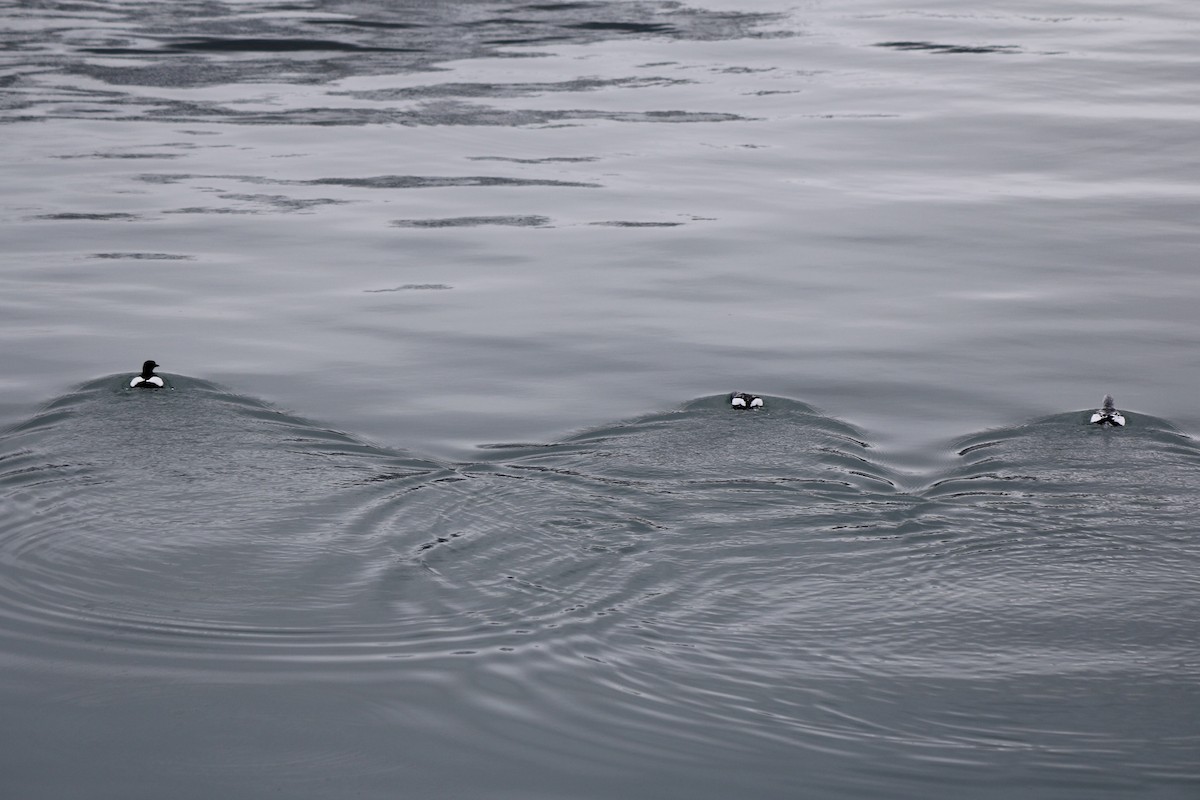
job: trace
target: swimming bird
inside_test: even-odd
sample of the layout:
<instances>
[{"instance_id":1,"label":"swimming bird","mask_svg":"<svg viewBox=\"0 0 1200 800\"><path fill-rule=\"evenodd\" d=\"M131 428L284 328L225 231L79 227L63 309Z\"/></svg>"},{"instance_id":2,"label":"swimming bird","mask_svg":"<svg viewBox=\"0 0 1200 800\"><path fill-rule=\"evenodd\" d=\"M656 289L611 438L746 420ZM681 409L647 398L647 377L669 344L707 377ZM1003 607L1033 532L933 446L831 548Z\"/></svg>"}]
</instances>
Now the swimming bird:
<instances>
[{"instance_id":1,"label":"swimming bird","mask_svg":"<svg viewBox=\"0 0 1200 800\"><path fill-rule=\"evenodd\" d=\"M152 360L146 360L143 365L141 374L132 378L128 384L129 388L162 388L165 384L163 378L154 374L154 369L160 365Z\"/></svg>"},{"instance_id":2,"label":"swimming bird","mask_svg":"<svg viewBox=\"0 0 1200 800\"><path fill-rule=\"evenodd\" d=\"M1125 417L1115 408L1113 398L1109 395L1105 395L1103 402L1102 407L1093 413L1090 418L1091 423L1103 426L1125 426Z\"/></svg>"},{"instance_id":3,"label":"swimming bird","mask_svg":"<svg viewBox=\"0 0 1200 800\"><path fill-rule=\"evenodd\" d=\"M762 398L752 394L738 391L730 394L730 403L733 408L742 410L763 407L764 403Z\"/></svg>"}]
</instances>

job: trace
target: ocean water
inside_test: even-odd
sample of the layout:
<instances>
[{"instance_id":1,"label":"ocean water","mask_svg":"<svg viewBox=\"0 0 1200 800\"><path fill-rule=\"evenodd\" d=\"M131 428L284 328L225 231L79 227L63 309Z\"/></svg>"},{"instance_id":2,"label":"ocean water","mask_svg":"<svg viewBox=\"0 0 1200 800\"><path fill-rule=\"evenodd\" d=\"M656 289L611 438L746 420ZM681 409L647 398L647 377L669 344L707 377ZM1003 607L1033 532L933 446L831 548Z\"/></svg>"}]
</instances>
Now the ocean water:
<instances>
[{"instance_id":1,"label":"ocean water","mask_svg":"<svg viewBox=\"0 0 1200 800\"><path fill-rule=\"evenodd\" d=\"M820 2L0 2L0 339L0 789L6 797L823 798L1195 798L1200 789L1200 412L1197 408L1200 172L1194 9L1183 2L826 3ZM124 383L147 357L162 363L169 389L134 393ZM1123 430L1087 424L1105 392L1127 415ZM764 410L732 412L727 392L762 393Z\"/></svg>"}]
</instances>

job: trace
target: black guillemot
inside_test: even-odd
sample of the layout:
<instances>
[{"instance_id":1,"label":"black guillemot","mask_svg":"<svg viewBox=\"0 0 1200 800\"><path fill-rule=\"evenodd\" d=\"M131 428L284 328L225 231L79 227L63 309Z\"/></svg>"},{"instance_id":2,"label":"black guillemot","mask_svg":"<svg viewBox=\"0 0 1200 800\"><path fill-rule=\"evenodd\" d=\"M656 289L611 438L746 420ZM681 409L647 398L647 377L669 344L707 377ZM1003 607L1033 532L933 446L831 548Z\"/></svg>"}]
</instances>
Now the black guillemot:
<instances>
[{"instance_id":1,"label":"black guillemot","mask_svg":"<svg viewBox=\"0 0 1200 800\"><path fill-rule=\"evenodd\" d=\"M140 375L134 376L128 384L129 388L162 388L165 384L163 378L154 374L154 369L160 365L152 360L148 360L144 362Z\"/></svg>"},{"instance_id":2,"label":"black guillemot","mask_svg":"<svg viewBox=\"0 0 1200 800\"><path fill-rule=\"evenodd\" d=\"M761 397L752 394L738 391L730 394L730 403L732 408L744 410L763 407L764 403Z\"/></svg>"},{"instance_id":3,"label":"black guillemot","mask_svg":"<svg viewBox=\"0 0 1200 800\"><path fill-rule=\"evenodd\" d=\"M1115 408L1113 398L1109 395L1105 395L1103 402L1102 407L1093 413L1090 418L1091 423L1103 426L1110 426L1123 427L1125 424L1125 417Z\"/></svg>"}]
</instances>

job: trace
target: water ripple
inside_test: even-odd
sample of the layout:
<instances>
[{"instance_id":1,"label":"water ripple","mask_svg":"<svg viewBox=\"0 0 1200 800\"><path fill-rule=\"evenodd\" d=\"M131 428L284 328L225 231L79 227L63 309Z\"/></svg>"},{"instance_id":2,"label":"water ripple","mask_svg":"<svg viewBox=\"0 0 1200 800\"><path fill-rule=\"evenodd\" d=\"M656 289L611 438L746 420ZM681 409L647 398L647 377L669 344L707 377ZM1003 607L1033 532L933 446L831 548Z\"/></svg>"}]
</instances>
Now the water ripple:
<instances>
[{"instance_id":1,"label":"water ripple","mask_svg":"<svg viewBox=\"0 0 1200 800\"><path fill-rule=\"evenodd\" d=\"M763 411L733 412L723 396L701 398L672 411L600 427L548 445L496 445L455 466L374 447L199 381L171 376L172 389L151 393L126 390L114 375L58 399L0 440L0 481L6 506L0 527L0 633L11 669L95 680L113 671L149 679L221 681L248 687L387 685L412 697L401 709L384 698L371 712L392 725L397 714L445 725L447 708L508 735L466 744L494 762L511 748L574 762L582 751L603 763L650 767L660 759L795 758L812 763L877 753L902 774L918 774L929 757L951 771L977 769L1032 738L1056 753L1046 769L1087 758L1096 742L1046 721L978 717L1010 683L1063 700L1077 682L1195 672L1200 557L1191 534L1200 451L1162 422L1131 413L1129 430L1099 432L1074 413L959 441L963 461L923 490L906 494L857 429L795 401L770 396Z\"/></svg>"}]
</instances>

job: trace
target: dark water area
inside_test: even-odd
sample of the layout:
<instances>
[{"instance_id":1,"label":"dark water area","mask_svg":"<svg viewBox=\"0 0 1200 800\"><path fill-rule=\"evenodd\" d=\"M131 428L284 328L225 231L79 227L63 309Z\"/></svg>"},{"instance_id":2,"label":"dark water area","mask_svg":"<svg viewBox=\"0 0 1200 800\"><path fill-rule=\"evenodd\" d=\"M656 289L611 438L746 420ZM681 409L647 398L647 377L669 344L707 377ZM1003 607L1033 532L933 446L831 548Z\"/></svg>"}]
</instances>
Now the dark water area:
<instances>
[{"instance_id":1,"label":"dark water area","mask_svg":"<svg viewBox=\"0 0 1200 800\"><path fill-rule=\"evenodd\" d=\"M0 2L0 341L0 793L5 797L890 798L1195 798L1200 792L1200 432L1195 209L1200 181L1193 8L1181 2L928 3L640 2L121 2ZM145 358L161 361L169 389L133 392L125 383ZM1111 430L1087 422L1103 394L1112 393L1129 424ZM734 412L727 391L763 393L765 409Z\"/></svg>"},{"instance_id":2,"label":"dark water area","mask_svg":"<svg viewBox=\"0 0 1200 800\"><path fill-rule=\"evenodd\" d=\"M961 440L949 471L905 492L858 431L801 403L772 397L763 411L733 412L720 395L548 444L492 445L474 463L443 463L372 446L200 381L172 376L173 389L128 390L124 374L88 383L5 434L0 449L4 510L0 539L0 689L9 718L1 771L15 796L152 796L360 795L605 797L618 796L1012 796L1188 797L1198 785L1196 703L1200 698L1200 547L1194 535L1200 448L1163 420L1130 414L1126 429L1097 428L1079 411Z\"/></svg>"}]
</instances>

